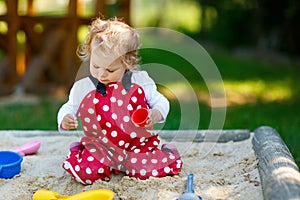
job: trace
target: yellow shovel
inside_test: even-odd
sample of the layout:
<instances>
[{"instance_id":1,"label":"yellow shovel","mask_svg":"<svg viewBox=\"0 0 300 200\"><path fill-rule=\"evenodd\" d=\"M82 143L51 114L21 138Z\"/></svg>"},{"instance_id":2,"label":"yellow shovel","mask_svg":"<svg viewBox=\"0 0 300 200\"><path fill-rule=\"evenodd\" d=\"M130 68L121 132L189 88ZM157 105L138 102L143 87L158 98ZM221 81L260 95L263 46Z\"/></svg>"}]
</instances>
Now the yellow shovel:
<instances>
[{"instance_id":1,"label":"yellow shovel","mask_svg":"<svg viewBox=\"0 0 300 200\"><path fill-rule=\"evenodd\" d=\"M93 190L87 191L71 196L62 196L60 195L56 192L48 190L42 189L41 189L36 192L35 192L33 196L33 200L99 200L112 200L114 195L114 194L111 190L103 189Z\"/></svg>"}]
</instances>

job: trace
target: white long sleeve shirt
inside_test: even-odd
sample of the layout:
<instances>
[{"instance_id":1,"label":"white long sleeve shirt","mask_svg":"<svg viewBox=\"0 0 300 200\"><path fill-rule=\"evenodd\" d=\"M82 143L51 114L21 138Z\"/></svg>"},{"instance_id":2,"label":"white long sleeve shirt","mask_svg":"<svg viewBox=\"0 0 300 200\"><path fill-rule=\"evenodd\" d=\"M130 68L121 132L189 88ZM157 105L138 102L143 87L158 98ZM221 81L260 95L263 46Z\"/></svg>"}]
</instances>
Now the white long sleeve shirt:
<instances>
[{"instance_id":1,"label":"white long sleeve shirt","mask_svg":"<svg viewBox=\"0 0 300 200\"><path fill-rule=\"evenodd\" d=\"M148 106L152 109L157 109L162 114L163 118L163 123L166 118L169 111L170 105L169 107L169 102L162 94L158 92L155 82L151 79L146 71L133 71L131 79L131 82L137 84L143 88ZM67 114L71 114L75 116L80 104L85 96L91 91L96 89L94 84L88 76L75 82L70 91L69 98L67 102L59 109L57 117L58 129L60 131L62 131L61 124L63 117Z\"/></svg>"}]
</instances>

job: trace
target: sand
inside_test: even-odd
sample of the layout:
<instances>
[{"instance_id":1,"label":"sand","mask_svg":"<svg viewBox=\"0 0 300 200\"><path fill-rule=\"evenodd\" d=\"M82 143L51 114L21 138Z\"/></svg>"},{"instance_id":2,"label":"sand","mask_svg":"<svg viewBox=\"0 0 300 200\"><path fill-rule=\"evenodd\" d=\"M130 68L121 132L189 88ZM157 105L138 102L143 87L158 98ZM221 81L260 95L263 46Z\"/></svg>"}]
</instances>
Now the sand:
<instances>
[{"instance_id":1,"label":"sand","mask_svg":"<svg viewBox=\"0 0 300 200\"><path fill-rule=\"evenodd\" d=\"M49 132L35 134L30 132L4 131L0 131L1 142L0 145L0 150L8 150L33 140L41 140L41 147L37 154L25 156L22 163L21 173L10 179L0 179L0 199L13 200L31 200L34 193L40 189L46 189L55 191L62 195L73 195L85 191L95 189L111 189L115 194L114 199L124 199L175 200L185 191L187 175L190 173L194 173L194 185L195 193L206 200L226 199L257 200L263 199L256 157L252 148L251 137L243 141L222 143L214 143L204 142L200 143L182 142L171 142L178 147L182 155L182 159L184 163L182 171L179 175L160 178L152 178L143 181L125 176L122 174L112 176L111 182L97 181L92 185L84 186L74 181L69 174L64 171L61 166L68 152L69 144L80 139L80 133L60 134ZM166 143L165 140L160 143Z\"/></svg>"}]
</instances>

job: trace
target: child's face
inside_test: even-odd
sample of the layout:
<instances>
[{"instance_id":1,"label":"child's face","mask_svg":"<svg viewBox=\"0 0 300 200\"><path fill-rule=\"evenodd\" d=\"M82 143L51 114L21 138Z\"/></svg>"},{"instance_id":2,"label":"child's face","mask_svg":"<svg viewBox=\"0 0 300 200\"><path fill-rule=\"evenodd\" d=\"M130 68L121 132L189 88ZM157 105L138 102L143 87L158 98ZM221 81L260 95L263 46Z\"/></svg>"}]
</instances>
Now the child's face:
<instances>
[{"instance_id":1,"label":"child's face","mask_svg":"<svg viewBox=\"0 0 300 200\"><path fill-rule=\"evenodd\" d=\"M106 84L104 85L114 82L118 82L122 80L124 74L126 69L126 65L122 61L121 57L115 59L111 58L104 58L93 53L91 54L90 67L90 71L91 75L98 79L101 83Z\"/></svg>"}]
</instances>

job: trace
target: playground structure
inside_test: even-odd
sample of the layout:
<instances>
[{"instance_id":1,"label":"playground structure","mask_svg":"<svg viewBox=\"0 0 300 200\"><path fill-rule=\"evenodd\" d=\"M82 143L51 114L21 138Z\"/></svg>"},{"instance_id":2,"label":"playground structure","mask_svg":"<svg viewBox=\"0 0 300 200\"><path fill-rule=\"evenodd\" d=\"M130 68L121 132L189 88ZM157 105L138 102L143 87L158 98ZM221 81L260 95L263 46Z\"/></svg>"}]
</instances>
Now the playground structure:
<instances>
[{"instance_id":1,"label":"playground structure","mask_svg":"<svg viewBox=\"0 0 300 200\"><path fill-rule=\"evenodd\" d=\"M76 51L78 44L78 31L82 25L89 25L92 18L101 15L106 18L110 17L109 11L112 1L98 0L94 0L88 1L93 3L93 12L88 16L84 16L81 11L85 9L86 0L68 0L65 14L41 14L36 11L35 0L27 0L25 13L20 11L20 0L5 0L4 2L6 9L6 13L0 15L0 95L10 94L16 92L16 88L21 88L26 91L34 93L41 93L48 92L54 86L58 86L62 85L68 87L74 82L80 63L76 55ZM125 22L129 23L129 12L130 0L120 0L115 2L115 12L118 18L122 18Z\"/></svg>"}]
</instances>

